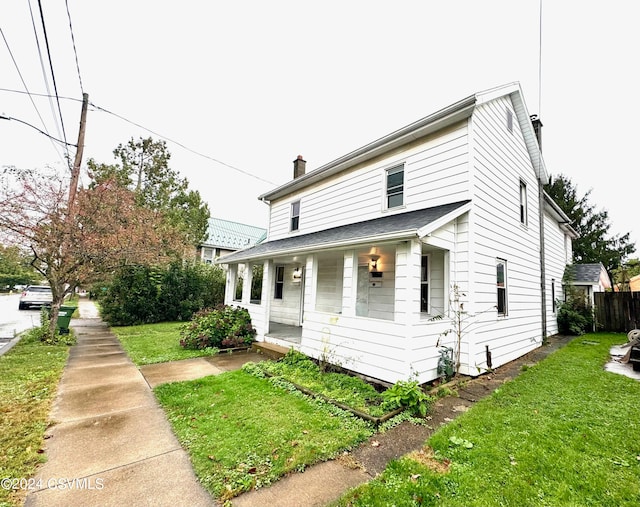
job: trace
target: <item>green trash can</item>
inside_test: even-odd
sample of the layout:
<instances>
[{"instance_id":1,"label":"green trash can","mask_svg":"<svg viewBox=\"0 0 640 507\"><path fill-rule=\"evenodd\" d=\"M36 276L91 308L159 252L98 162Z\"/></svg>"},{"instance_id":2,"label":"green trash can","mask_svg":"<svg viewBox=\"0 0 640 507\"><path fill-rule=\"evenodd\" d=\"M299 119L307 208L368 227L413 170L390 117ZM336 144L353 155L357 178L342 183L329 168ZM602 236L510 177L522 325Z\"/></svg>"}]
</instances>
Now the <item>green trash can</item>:
<instances>
[{"instance_id":1,"label":"green trash can","mask_svg":"<svg viewBox=\"0 0 640 507\"><path fill-rule=\"evenodd\" d=\"M60 334L68 334L71 317L74 312L76 308L72 306L68 306L62 305L59 310L57 321L57 326L59 330Z\"/></svg>"}]
</instances>

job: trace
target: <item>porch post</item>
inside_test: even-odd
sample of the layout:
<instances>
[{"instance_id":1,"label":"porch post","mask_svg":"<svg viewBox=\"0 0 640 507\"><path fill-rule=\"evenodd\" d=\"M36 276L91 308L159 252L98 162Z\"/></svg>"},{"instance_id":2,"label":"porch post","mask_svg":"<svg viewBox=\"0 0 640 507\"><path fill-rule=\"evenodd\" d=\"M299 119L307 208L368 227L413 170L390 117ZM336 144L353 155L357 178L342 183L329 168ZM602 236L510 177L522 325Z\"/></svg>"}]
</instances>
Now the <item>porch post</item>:
<instances>
[{"instance_id":1,"label":"porch post","mask_svg":"<svg viewBox=\"0 0 640 507\"><path fill-rule=\"evenodd\" d=\"M263 279L261 297L261 303L263 308L264 328L263 333L265 334L270 331L270 313L272 297L271 289L273 285L273 260L265 260L263 264Z\"/></svg>"},{"instance_id":2,"label":"porch post","mask_svg":"<svg viewBox=\"0 0 640 507\"><path fill-rule=\"evenodd\" d=\"M355 250L344 251L343 277L342 308L342 314L345 316L355 316L356 312L357 289L356 276L358 261Z\"/></svg>"},{"instance_id":3,"label":"porch post","mask_svg":"<svg viewBox=\"0 0 640 507\"><path fill-rule=\"evenodd\" d=\"M243 284L242 297L241 302L246 305L246 304L250 304L251 299L250 298L251 294L252 278L252 266L250 262L245 263L244 275Z\"/></svg>"},{"instance_id":4,"label":"porch post","mask_svg":"<svg viewBox=\"0 0 640 507\"><path fill-rule=\"evenodd\" d=\"M309 255L306 259L305 270L304 289L303 313L315 311L316 299L317 271L317 263L314 255Z\"/></svg>"},{"instance_id":5,"label":"porch post","mask_svg":"<svg viewBox=\"0 0 640 507\"><path fill-rule=\"evenodd\" d=\"M226 276L225 291L224 302L227 306L233 304L235 291L235 282L237 278L238 264L229 264Z\"/></svg>"}]
</instances>

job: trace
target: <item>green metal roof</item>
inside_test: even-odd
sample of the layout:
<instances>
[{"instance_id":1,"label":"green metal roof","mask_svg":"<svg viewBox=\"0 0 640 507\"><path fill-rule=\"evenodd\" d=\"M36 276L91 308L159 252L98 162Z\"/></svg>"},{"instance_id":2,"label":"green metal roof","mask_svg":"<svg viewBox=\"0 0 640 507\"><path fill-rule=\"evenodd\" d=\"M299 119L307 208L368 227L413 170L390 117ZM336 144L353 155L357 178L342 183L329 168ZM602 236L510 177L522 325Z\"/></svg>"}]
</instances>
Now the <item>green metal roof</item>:
<instances>
[{"instance_id":1,"label":"green metal roof","mask_svg":"<svg viewBox=\"0 0 640 507\"><path fill-rule=\"evenodd\" d=\"M266 239L267 229L216 218L210 218L207 231L208 239L200 246L209 247L213 247L231 250L236 250L246 248L258 244Z\"/></svg>"}]
</instances>

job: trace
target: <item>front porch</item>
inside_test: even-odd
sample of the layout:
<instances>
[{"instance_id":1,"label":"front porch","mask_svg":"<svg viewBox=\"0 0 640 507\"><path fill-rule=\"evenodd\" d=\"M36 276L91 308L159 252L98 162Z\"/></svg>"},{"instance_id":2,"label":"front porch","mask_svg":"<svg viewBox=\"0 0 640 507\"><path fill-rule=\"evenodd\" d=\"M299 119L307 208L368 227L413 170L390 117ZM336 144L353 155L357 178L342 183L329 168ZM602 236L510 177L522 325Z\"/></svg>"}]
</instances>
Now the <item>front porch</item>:
<instances>
[{"instance_id":1,"label":"front porch","mask_svg":"<svg viewBox=\"0 0 640 507\"><path fill-rule=\"evenodd\" d=\"M302 335L302 326L297 326L279 323L271 321L269 323L269 331L264 336L266 341L278 343L279 342L285 342L290 345L297 346L301 345Z\"/></svg>"}]
</instances>

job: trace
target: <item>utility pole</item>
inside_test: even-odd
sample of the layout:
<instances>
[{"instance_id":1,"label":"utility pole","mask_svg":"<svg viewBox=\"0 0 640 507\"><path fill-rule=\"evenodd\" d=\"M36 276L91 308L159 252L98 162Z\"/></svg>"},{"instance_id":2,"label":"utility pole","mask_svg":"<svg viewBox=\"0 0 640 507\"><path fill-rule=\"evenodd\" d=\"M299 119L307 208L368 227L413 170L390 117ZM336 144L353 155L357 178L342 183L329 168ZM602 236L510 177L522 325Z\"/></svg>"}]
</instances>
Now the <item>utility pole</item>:
<instances>
[{"instance_id":1,"label":"utility pole","mask_svg":"<svg viewBox=\"0 0 640 507\"><path fill-rule=\"evenodd\" d=\"M88 94L83 92L83 99L78 137L77 148L73 167L72 167L68 206L69 210L71 210L74 204L77 188L83 152L86 121L86 117L88 106Z\"/></svg>"}]
</instances>

